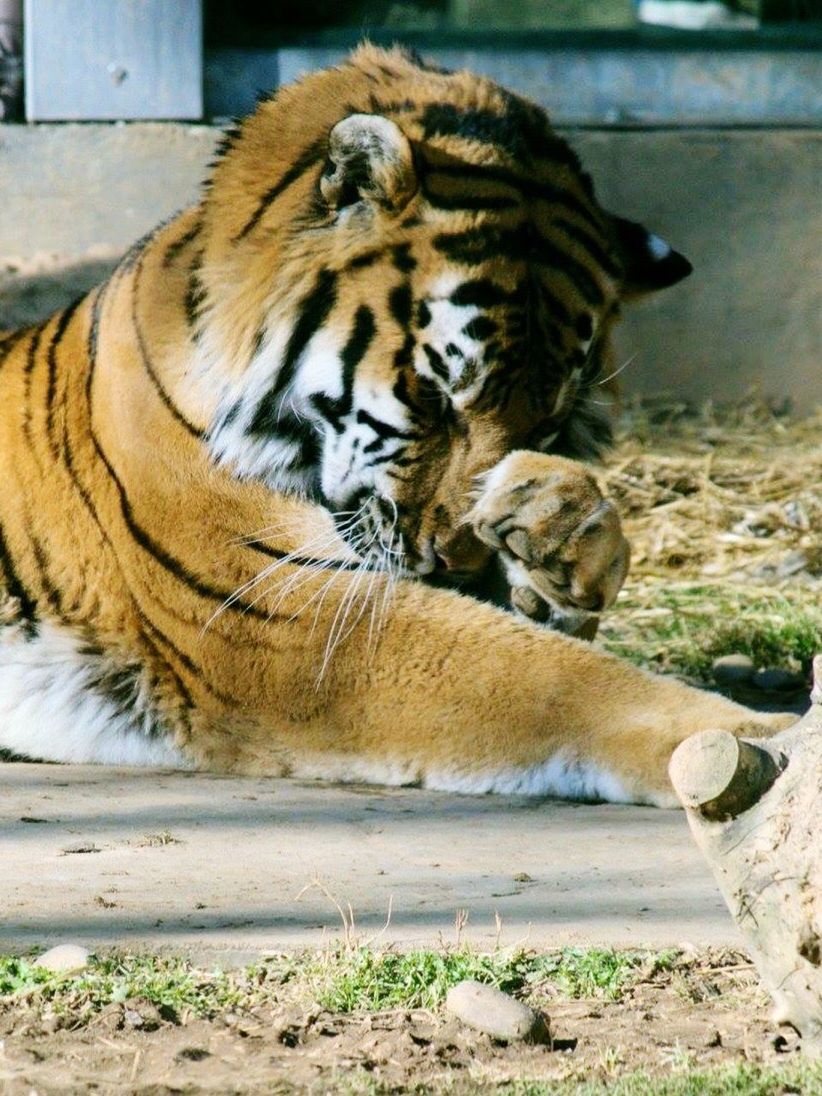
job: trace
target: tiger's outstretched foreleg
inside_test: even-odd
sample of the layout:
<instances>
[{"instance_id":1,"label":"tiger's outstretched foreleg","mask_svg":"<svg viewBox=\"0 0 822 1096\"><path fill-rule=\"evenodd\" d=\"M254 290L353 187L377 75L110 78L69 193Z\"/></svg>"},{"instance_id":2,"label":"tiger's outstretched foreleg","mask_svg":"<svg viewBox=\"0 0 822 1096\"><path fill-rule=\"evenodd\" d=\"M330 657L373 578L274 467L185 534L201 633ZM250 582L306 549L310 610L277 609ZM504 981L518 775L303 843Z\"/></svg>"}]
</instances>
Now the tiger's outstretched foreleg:
<instances>
[{"instance_id":1,"label":"tiger's outstretched foreleg","mask_svg":"<svg viewBox=\"0 0 822 1096\"><path fill-rule=\"evenodd\" d=\"M770 734L790 719L752 712L727 700L639 670L584 643L550 631L452 591L433 589L415 581L400 580L376 648L369 644L367 612L323 668L325 637L318 635L317 650L305 649L302 663L293 653L272 651L265 679L273 684L268 710L236 730L230 717L201 728L192 744L199 765L335 779L421 786L468 793L518 793L674 806L676 802L666 770L674 747L696 730L714 728L752 736ZM346 595L343 589L333 599L339 604ZM289 689L273 688L290 678Z\"/></svg>"}]
</instances>

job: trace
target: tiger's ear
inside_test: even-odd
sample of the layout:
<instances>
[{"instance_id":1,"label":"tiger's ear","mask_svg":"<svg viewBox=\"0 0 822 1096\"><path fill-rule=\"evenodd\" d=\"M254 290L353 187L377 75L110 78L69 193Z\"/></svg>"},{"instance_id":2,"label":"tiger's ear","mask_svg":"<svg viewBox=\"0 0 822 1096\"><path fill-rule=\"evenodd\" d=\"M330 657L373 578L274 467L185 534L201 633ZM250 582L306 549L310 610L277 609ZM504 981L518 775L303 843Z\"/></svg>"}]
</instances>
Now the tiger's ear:
<instances>
[{"instance_id":1,"label":"tiger's ear","mask_svg":"<svg viewBox=\"0 0 822 1096\"><path fill-rule=\"evenodd\" d=\"M692 265L683 255L673 249L661 237L649 232L643 225L613 215L611 219L618 251L621 257L624 271L623 290L626 296L643 294L672 286L692 273Z\"/></svg>"},{"instance_id":2,"label":"tiger's ear","mask_svg":"<svg viewBox=\"0 0 822 1096\"><path fill-rule=\"evenodd\" d=\"M370 200L394 212L401 210L417 190L417 181L410 142L395 123L380 115L352 114L336 124L330 132L328 152L331 167L320 177L320 191L329 207L338 209L362 199Z\"/></svg>"}]
</instances>

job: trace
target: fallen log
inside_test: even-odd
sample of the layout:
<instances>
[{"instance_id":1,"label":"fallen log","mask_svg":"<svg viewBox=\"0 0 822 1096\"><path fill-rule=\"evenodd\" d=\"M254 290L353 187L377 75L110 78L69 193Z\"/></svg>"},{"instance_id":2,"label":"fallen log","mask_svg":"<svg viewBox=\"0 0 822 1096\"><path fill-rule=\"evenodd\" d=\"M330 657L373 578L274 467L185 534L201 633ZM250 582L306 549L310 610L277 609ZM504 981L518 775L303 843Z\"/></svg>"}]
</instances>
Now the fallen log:
<instances>
[{"instance_id":1,"label":"fallen log","mask_svg":"<svg viewBox=\"0 0 822 1096\"><path fill-rule=\"evenodd\" d=\"M775 1002L774 1021L794 1028L801 1037L804 1052L822 1056L822 655L814 660L814 683L811 709L797 724L767 740L738 740L727 732L707 731L690 737L677 748L669 765L672 783L685 808L692 834L712 869L732 915L741 930L763 982Z\"/></svg>"}]
</instances>

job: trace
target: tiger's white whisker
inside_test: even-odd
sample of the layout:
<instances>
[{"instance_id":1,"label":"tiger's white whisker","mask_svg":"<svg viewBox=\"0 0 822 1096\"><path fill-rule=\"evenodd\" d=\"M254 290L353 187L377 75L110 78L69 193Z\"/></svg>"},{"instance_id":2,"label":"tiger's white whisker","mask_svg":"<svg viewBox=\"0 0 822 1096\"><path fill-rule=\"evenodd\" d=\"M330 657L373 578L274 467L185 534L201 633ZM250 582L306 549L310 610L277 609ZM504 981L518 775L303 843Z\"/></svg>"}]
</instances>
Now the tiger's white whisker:
<instances>
[{"instance_id":1,"label":"tiger's white whisker","mask_svg":"<svg viewBox=\"0 0 822 1096\"><path fill-rule=\"evenodd\" d=\"M634 353L617 369L607 376L595 382L595 384L590 387L603 385L619 375L635 361L639 354Z\"/></svg>"}]
</instances>

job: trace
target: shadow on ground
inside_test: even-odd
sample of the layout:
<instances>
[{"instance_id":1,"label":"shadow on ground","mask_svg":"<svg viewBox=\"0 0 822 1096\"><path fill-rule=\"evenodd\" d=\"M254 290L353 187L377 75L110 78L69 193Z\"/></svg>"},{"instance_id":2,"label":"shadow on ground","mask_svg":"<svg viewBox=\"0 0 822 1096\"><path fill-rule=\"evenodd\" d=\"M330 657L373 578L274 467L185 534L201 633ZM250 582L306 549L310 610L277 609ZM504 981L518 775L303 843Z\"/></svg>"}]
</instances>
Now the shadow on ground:
<instances>
[{"instance_id":1,"label":"shadow on ground","mask_svg":"<svg viewBox=\"0 0 822 1096\"><path fill-rule=\"evenodd\" d=\"M0 331L31 325L64 308L74 300L105 280L114 268L118 256L112 252L69 261L59 256L41 255L25 260L10 258L0 259Z\"/></svg>"},{"instance_id":2,"label":"shadow on ground","mask_svg":"<svg viewBox=\"0 0 822 1096\"><path fill-rule=\"evenodd\" d=\"M351 910L359 933L389 943L434 946L453 938L457 910L469 912L464 938L489 946L500 932L504 943L526 942L537 947L590 942L619 945L729 944L737 935L679 811L501 797L466 797L409 789L347 787L283 780L17 763L0 765L0 855L5 883L0 930L0 951L18 951L68 938L93 946L251 953L324 943L343 934L338 906Z\"/></svg>"}]
</instances>

